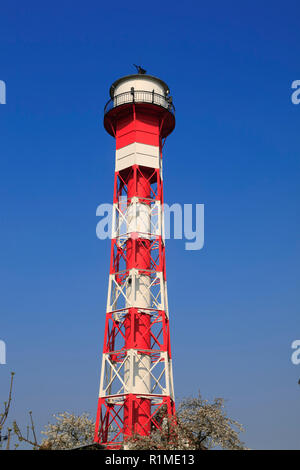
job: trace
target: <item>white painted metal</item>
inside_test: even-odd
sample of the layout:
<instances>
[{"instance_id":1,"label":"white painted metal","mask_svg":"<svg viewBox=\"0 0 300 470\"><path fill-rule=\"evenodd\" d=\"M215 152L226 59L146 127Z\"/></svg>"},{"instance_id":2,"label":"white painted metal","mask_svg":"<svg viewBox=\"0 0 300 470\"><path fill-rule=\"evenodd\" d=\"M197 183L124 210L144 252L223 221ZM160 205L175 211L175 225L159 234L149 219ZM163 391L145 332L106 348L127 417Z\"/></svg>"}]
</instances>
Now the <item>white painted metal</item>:
<instances>
[{"instance_id":1,"label":"white painted metal","mask_svg":"<svg viewBox=\"0 0 300 470\"><path fill-rule=\"evenodd\" d=\"M124 386L131 391L128 393L141 394L151 394L151 376L149 372L151 368L151 356L139 353L134 350L127 350L127 356L132 358L132 360L128 361L124 368ZM127 363L129 367L126 367ZM130 379L132 380L130 383Z\"/></svg>"},{"instance_id":2,"label":"white painted metal","mask_svg":"<svg viewBox=\"0 0 300 470\"><path fill-rule=\"evenodd\" d=\"M163 224L163 213L160 201L156 201L150 200L150 204L140 210L140 229L139 231L137 225L132 218L133 212L132 205L127 205L127 198L123 198L125 199L113 205L112 224L112 239L118 239L120 244L126 242L130 232L137 232L140 236L142 234L144 238L152 239L161 235L164 241ZM137 211L139 207L138 198L132 198L132 203L135 199ZM149 214L150 226L147 222ZM145 217L145 222L143 221L143 217ZM131 229L128 233L128 227Z\"/></svg>"},{"instance_id":3,"label":"white painted metal","mask_svg":"<svg viewBox=\"0 0 300 470\"><path fill-rule=\"evenodd\" d=\"M116 171L120 171L131 166L136 164L152 168L159 168L160 166L159 147L157 146L149 145L135 142L116 150L116 162L115 167Z\"/></svg>"},{"instance_id":4,"label":"white painted metal","mask_svg":"<svg viewBox=\"0 0 300 470\"><path fill-rule=\"evenodd\" d=\"M130 92L132 87L136 90L148 91L151 92L153 91L161 95L165 95L165 94L168 89L166 84L159 79L155 77L150 76L146 75L131 75L133 76L124 77L120 80L114 86L113 91L113 95L115 96L126 92Z\"/></svg>"},{"instance_id":5,"label":"white painted metal","mask_svg":"<svg viewBox=\"0 0 300 470\"><path fill-rule=\"evenodd\" d=\"M132 377L132 393L137 394L149 394L151 390L151 376L147 372L151 366L151 357L147 354L140 352L134 356L133 360L128 363L129 367L124 367L124 379L126 386ZM128 205L127 216L127 232L131 238L138 236L144 239L149 239L149 235L151 228L151 208L149 204L140 202L137 197L132 197ZM126 295L128 300L126 306L134 305L139 308L144 309L150 308L151 302L151 292L150 287L151 281L150 274L141 273L136 269L131 269L128 274L127 280Z\"/></svg>"},{"instance_id":6,"label":"white painted metal","mask_svg":"<svg viewBox=\"0 0 300 470\"><path fill-rule=\"evenodd\" d=\"M132 269L124 283L122 284L116 283L115 274L111 274L109 277L109 282L107 304L107 312L113 312L116 310L121 310L132 307L141 308L146 310L148 308L160 310L165 310L167 318L168 316L167 288L166 283L163 278L163 272L157 272L150 278L150 282L143 279L147 276L139 274L137 270Z\"/></svg>"},{"instance_id":7,"label":"white painted metal","mask_svg":"<svg viewBox=\"0 0 300 470\"><path fill-rule=\"evenodd\" d=\"M160 352L152 363L150 356L141 355L138 351L131 348L121 362L116 363L111 358L111 354L107 353L103 354L101 378L100 382L99 397L114 396L131 393L144 395L154 393L159 396L170 396L174 399L172 368L172 364L168 357L168 352ZM148 357L150 360L144 360ZM114 392L110 392L113 388Z\"/></svg>"},{"instance_id":8,"label":"white painted metal","mask_svg":"<svg viewBox=\"0 0 300 470\"><path fill-rule=\"evenodd\" d=\"M136 236L133 234L139 234L140 238L141 237L149 240L151 228L151 208L150 204L140 203L138 198L134 197L131 200L127 210L127 233L132 237Z\"/></svg>"}]
</instances>

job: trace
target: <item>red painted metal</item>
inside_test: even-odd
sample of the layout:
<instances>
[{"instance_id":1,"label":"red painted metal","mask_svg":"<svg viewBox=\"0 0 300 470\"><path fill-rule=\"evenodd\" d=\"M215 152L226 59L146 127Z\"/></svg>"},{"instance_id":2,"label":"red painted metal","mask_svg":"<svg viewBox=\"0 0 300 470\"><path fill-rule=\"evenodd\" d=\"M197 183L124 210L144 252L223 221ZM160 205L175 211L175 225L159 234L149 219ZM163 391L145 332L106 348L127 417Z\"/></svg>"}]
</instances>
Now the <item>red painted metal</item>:
<instances>
[{"instance_id":1,"label":"red painted metal","mask_svg":"<svg viewBox=\"0 0 300 470\"><path fill-rule=\"evenodd\" d=\"M161 360L161 353L166 353L171 360L169 321L167 312L151 306L147 309L136 306L107 312L105 324L103 354L108 356L114 367L120 367L119 374L124 360L129 350L136 350L138 354L149 355L151 364ZM147 436L153 429L161 427L161 414L156 414L159 410L164 412L166 416L172 416L175 411L174 398L155 392L147 394L121 393L112 393L99 398L95 431L95 441L105 445L110 449L119 449L126 438L134 433ZM116 137L116 150L135 142L159 147L161 157L162 137L166 136L171 128L169 112L156 106L141 104L131 104L112 109L109 116L105 115L105 128ZM138 273L155 280L156 275L163 272L163 279L166 280L164 242L161 234L150 237L146 234L130 232L122 244L118 238L111 239L110 275L114 276L119 289L124 289L128 282L130 269L135 269ZM163 203L163 187L160 169L134 165L115 173L113 202L120 205L125 196L129 206L134 199L140 204L150 207L156 202ZM115 431L109 432L113 426Z\"/></svg>"}]
</instances>

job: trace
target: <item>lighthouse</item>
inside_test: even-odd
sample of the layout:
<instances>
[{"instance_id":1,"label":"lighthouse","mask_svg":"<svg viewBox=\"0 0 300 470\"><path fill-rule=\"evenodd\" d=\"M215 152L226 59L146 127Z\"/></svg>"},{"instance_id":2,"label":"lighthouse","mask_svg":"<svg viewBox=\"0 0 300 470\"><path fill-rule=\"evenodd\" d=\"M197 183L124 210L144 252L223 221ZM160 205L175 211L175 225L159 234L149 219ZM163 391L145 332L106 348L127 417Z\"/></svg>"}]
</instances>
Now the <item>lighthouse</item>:
<instances>
[{"instance_id":1,"label":"lighthouse","mask_svg":"<svg viewBox=\"0 0 300 470\"><path fill-rule=\"evenodd\" d=\"M147 74L140 66L137 74L121 77L110 86L110 98L104 109L104 128L116 141L110 264L99 394L94 440L110 449L119 449L130 435L146 436L162 426L163 418L174 416L175 410L167 290L164 229L162 152L166 138L175 128L175 110L168 85L159 78Z\"/></svg>"}]
</instances>

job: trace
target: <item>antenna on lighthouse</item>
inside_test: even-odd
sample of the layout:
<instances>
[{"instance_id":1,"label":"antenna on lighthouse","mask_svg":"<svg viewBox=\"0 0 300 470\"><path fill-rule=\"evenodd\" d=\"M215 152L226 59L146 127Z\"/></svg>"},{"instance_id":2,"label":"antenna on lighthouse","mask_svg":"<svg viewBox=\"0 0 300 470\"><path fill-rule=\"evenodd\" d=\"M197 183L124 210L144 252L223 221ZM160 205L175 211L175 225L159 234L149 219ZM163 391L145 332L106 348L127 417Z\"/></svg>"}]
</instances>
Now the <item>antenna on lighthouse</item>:
<instances>
[{"instance_id":1,"label":"antenna on lighthouse","mask_svg":"<svg viewBox=\"0 0 300 470\"><path fill-rule=\"evenodd\" d=\"M162 157L162 142L175 128L175 107L168 96L169 88L161 79L148 75L141 66L136 66L138 74L121 77L110 86L110 99L104 109L104 127L116 140L116 147L110 267L99 396L94 440L108 449L120 449L126 439L135 434L146 436L150 434L152 429L162 428L165 418L174 416L175 410L166 279L163 200Z\"/></svg>"}]
</instances>

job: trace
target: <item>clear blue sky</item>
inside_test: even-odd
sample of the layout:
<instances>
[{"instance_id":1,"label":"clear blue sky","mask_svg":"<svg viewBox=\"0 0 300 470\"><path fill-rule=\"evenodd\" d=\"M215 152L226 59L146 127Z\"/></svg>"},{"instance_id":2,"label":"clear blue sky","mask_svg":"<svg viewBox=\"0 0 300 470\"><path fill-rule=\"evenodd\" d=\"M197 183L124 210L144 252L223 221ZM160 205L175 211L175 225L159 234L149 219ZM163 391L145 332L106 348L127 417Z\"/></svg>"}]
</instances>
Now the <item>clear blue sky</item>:
<instances>
[{"instance_id":1,"label":"clear blue sky","mask_svg":"<svg viewBox=\"0 0 300 470\"><path fill-rule=\"evenodd\" d=\"M0 338L7 342L7 366L0 366L0 400L5 398L10 369L16 372L14 415L22 425L26 420L26 410L32 410L39 429L51 419L51 414L59 411L96 412L109 264L109 242L96 239L96 208L100 203L111 202L114 164L114 142L102 127L102 113L110 85L117 77L134 72L132 63L140 64L169 83L177 112L177 127L166 144L164 157L165 199L168 203L205 203L205 247L200 251L184 251L184 240L167 242L167 269L176 396L180 398L200 390L206 398L225 397L229 414L244 424L247 431L244 437L250 448L299 448L300 367L291 363L291 341L300 339L299 318L299 140L300 106L293 105L290 98L292 81L300 78L299 55L300 37L298 1L277 1L153 2L45 1L12 1L0 4L0 79L7 83L7 105L0 105L0 184L1 224L0 301L1 321Z\"/></svg>"}]
</instances>

